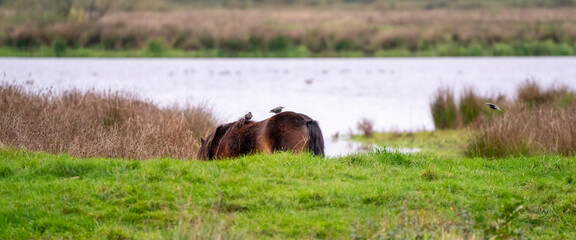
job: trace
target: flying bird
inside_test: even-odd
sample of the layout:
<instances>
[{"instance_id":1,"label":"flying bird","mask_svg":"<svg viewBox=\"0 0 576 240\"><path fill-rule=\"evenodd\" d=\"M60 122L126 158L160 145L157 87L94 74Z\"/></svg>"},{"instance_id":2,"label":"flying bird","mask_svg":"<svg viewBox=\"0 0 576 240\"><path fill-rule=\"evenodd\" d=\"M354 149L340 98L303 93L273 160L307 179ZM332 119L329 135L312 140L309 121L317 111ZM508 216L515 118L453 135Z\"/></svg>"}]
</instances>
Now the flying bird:
<instances>
[{"instance_id":1,"label":"flying bird","mask_svg":"<svg viewBox=\"0 0 576 240\"><path fill-rule=\"evenodd\" d=\"M283 111L281 110L285 107L280 106L278 107L277 107L269 111L272 113L278 114L279 113Z\"/></svg>"},{"instance_id":2,"label":"flying bird","mask_svg":"<svg viewBox=\"0 0 576 240\"><path fill-rule=\"evenodd\" d=\"M247 121L252 119L253 116L251 112L249 112L244 115L244 119Z\"/></svg>"},{"instance_id":3,"label":"flying bird","mask_svg":"<svg viewBox=\"0 0 576 240\"><path fill-rule=\"evenodd\" d=\"M494 104L490 103L484 103L487 105L492 109L496 110L501 111L500 107Z\"/></svg>"}]
</instances>

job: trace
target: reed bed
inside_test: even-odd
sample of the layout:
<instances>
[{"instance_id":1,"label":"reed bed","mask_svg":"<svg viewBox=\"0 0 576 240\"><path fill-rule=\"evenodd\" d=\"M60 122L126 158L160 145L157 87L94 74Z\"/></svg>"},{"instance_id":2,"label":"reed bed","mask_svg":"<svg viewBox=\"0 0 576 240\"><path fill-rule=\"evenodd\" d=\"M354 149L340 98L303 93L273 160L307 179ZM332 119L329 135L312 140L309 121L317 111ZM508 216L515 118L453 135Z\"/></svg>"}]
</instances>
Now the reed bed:
<instances>
[{"instance_id":1,"label":"reed bed","mask_svg":"<svg viewBox=\"0 0 576 240\"><path fill-rule=\"evenodd\" d=\"M536 109L505 113L503 116L481 124L475 129L475 133L469 141L466 151L468 156L491 157L524 156L543 154L559 154L567 156L571 156L576 155L576 117L576 106L571 106L566 108L556 109L544 107L540 107Z\"/></svg>"},{"instance_id":2,"label":"reed bed","mask_svg":"<svg viewBox=\"0 0 576 240\"><path fill-rule=\"evenodd\" d=\"M459 114L453 91L452 89L446 86L442 86L444 87L439 87L435 94L433 95L433 99L430 105L431 111L435 126L438 129L455 129L461 127L461 118Z\"/></svg>"},{"instance_id":3,"label":"reed bed","mask_svg":"<svg viewBox=\"0 0 576 240\"><path fill-rule=\"evenodd\" d=\"M19 49L34 50L42 46L66 46L70 48L95 48L109 50L145 49L152 44L163 43L167 49L177 49L187 51L216 50L223 54L233 55L248 52L286 52L303 51L309 54L322 53L326 55L338 53L358 53L368 56L385 56L390 50L401 51L408 54L457 55L568 55L576 53L576 9L472 9L397 10L391 11L369 10L315 9L285 9L186 9L161 12L143 11L108 13L95 21L84 20L49 23L12 23L12 17L7 17L3 32L0 36L0 45Z\"/></svg>"},{"instance_id":4,"label":"reed bed","mask_svg":"<svg viewBox=\"0 0 576 240\"><path fill-rule=\"evenodd\" d=\"M35 91L29 91L18 85L4 83L0 85L0 139L2 144L12 147L55 153L66 153L72 156L85 157L105 157L139 159L166 157L182 159L193 159L199 146L199 140L206 130L214 126L214 117L206 107L199 106L173 107L161 108L128 92L101 92L94 90L85 91L73 90L58 93L50 89Z\"/></svg>"},{"instance_id":5,"label":"reed bed","mask_svg":"<svg viewBox=\"0 0 576 240\"><path fill-rule=\"evenodd\" d=\"M566 86L553 86L546 88L539 85L533 80L527 80L517 87L516 100L508 101L506 96L500 95L490 97L480 96L471 88L465 88L458 101L455 100L453 91L446 87L440 87L434 96L431 105L431 110L437 129L453 129L467 126L473 132L465 151L468 156L493 157L498 157L532 155L549 153L553 154L576 155L576 131L573 126L576 126L576 94ZM490 109L484 102L491 102L501 106L503 111Z\"/></svg>"}]
</instances>

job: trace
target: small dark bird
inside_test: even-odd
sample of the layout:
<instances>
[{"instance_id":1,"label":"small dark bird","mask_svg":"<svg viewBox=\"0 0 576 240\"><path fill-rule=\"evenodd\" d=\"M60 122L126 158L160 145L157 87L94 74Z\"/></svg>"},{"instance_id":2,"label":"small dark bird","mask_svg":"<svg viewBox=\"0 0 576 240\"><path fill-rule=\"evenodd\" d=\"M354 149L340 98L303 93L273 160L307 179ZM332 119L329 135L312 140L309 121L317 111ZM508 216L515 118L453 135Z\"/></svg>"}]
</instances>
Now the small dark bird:
<instances>
[{"instance_id":1,"label":"small dark bird","mask_svg":"<svg viewBox=\"0 0 576 240\"><path fill-rule=\"evenodd\" d=\"M252 119L253 116L251 112L249 112L244 115L244 119L247 121Z\"/></svg>"},{"instance_id":2,"label":"small dark bird","mask_svg":"<svg viewBox=\"0 0 576 240\"><path fill-rule=\"evenodd\" d=\"M500 107L494 104L490 103L484 103L486 104L492 109L496 110L501 111Z\"/></svg>"},{"instance_id":3,"label":"small dark bird","mask_svg":"<svg viewBox=\"0 0 576 240\"><path fill-rule=\"evenodd\" d=\"M272 113L278 114L279 113L283 111L281 110L285 107L280 106L278 107L277 107L269 111Z\"/></svg>"}]
</instances>

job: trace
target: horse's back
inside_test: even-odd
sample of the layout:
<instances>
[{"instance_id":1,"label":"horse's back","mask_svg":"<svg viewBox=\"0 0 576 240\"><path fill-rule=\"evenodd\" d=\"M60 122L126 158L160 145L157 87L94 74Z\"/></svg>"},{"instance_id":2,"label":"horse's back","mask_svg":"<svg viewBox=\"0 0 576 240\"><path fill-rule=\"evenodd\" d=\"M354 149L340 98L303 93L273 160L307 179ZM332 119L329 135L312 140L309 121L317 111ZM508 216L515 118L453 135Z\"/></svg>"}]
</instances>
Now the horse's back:
<instances>
[{"instance_id":1,"label":"horse's back","mask_svg":"<svg viewBox=\"0 0 576 240\"><path fill-rule=\"evenodd\" d=\"M275 115L268 119L258 122L243 120L219 126L208 138L206 141L202 140L202 146L198 155L200 159L214 159L234 157L256 153L272 153L276 151L284 151L301 152L310 151L315 155L324 155L324 147L322 135L318 123L306 115L292 112L284 112Z\"/></svg>"}]
</instances>

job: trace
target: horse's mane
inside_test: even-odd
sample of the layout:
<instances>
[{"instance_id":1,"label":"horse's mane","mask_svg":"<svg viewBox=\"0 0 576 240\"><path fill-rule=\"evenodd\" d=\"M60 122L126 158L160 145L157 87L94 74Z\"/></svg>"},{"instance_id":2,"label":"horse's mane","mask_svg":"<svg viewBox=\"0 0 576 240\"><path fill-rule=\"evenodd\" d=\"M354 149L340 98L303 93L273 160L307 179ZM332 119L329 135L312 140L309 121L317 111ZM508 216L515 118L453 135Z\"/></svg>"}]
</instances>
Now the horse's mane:
<instances>
[{"instance_id":1,"label":"horse's mane","mask_svg":"<svg viewBox=\"0 0 576 240\"><path fill-rule=\"evenodd\" d=\"M233 123L223 124L225 125L219 125L213 133L209 134L206 138L206 140L202 141L202 145L199 150L198 154L198 158L203 159L213 159L215 155L215 148L219 145L220 141L224 135L230 128L235 122L231 122Z\"/></svg>"}]
</instances>

